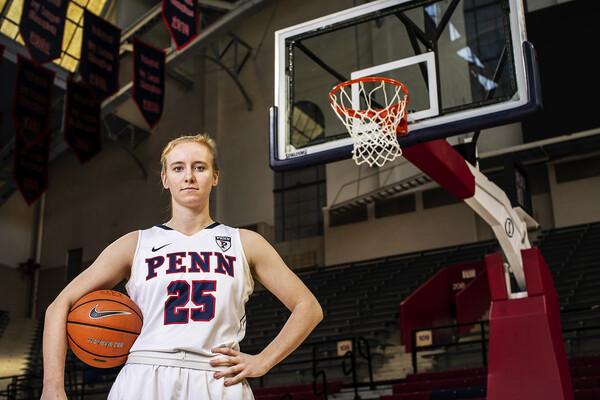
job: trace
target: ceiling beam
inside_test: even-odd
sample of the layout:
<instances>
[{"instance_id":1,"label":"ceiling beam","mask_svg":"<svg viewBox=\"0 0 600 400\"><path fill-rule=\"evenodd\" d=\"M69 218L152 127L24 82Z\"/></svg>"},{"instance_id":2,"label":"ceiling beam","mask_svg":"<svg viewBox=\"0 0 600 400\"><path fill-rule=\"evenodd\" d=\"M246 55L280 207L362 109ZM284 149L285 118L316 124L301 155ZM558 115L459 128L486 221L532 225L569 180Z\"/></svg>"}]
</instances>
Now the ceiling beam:
<instances>
[{"instance_id":1,"label":"ceiling beam","mask_svg":"<svg viewBox=\"0 0 600 400\"><path fill-rule=\"evenodd\" d=\"M245 19L274 3L280 0L240 0L233 5L233 9L213 23L201 31L187 46L182 49L178 50L174 48L167 52L166 63L167 73L172 72L175 67L189 57L194 55L200 50L209 45L211 41L214 41L231 30ZM113 111L130 97L133 83L129 82L121 87L117 93L105 100L102 106L102 114L109 113Z\"/></svg>"},{"instance_id":2,"label":"ceiling beam","mask_svg":"<svg viewBox=\"0 0 600 400\"><path fill-rule=\"evenodd\" d=\"M220 11L230 11L234 9L235 8L235 4L224 1L216 0L198 0L198 5L201 7L214 9Z\"/></svg>"}]
</instances>

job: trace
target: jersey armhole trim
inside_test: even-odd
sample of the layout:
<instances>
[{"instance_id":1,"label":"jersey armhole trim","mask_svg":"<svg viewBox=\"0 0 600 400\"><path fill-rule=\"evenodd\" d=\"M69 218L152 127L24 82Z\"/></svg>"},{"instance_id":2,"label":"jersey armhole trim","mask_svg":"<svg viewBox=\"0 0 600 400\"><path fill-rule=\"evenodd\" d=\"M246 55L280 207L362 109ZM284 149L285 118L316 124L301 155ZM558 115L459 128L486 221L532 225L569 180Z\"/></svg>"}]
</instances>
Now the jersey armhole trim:
<instances>
[{"instance_id":1,"label":"jersey armhole trim","mask_svg":"<svg viewBox=\"0 0 600 400\"><path fill-rule=\"evenodd\" d=\"M244 259L242 264L246 266L246 271L245 272L249 280L249 282L251 289L250 294L255 291L254 290L255 286L255 282L254 277L252 273L252 269L247 259L246 253L243 242L241 238L241 233L240 228L233 228L236 233L238 242L239 242L241 250L241 253Z\"/></svg>"},{"instance_id":2,"label":"jersey armhole trim","mask_svg":"<svg viewBox=\"0 0 600 400\"><path fill-rule=\"evenodd\" d=\"M137 260L141 244L142 238L142 229L138 230L138 237L136 247L132 261L132 265L130 267L130 274L125 286L127 290L127 287L132 280L134 271L134 267L136 264L136 260Z\"/></svg>"}]
</instances>

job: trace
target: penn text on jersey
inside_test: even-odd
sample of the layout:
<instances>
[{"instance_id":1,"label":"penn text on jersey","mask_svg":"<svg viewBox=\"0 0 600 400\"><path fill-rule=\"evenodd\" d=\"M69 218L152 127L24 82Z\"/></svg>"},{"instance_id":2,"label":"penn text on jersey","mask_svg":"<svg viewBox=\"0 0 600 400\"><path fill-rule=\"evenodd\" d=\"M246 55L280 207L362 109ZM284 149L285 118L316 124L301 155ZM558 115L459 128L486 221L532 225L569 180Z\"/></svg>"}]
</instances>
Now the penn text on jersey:
<instances>
[{"instance_id":1,"label":"penn text on jersey","mask_svg":"<svg viewBox=\"0 0 600 400\"><path fill-rule=\"evenodd\" d=\"M157 270L162 267L166 269L165 274L188 273L208 273L212 272L229 276L234 277L236 257L231 256L227 256L219 252L177 252L166 254L166 257L160 256L145 259L148 268L147 281L157 276ZM166 258L169 261L165 264Z\"/></svg>"}]
</instances>

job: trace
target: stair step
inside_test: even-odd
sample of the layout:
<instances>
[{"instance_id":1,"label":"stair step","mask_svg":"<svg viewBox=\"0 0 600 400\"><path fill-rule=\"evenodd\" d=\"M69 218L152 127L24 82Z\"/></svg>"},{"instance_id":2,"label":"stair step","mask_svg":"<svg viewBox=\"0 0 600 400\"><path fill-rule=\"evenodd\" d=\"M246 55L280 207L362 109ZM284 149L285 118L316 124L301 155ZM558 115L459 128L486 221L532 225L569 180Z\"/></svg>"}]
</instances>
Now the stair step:
<instances>
[{"instance_id":1,"label":"stair step","mask_svg":"<svg viewBox=\"0 0 600 400\"><path fill-rule=\"evenodd\" d=\"M6 328L0 340L0 357L3 361L0 364L0 377L16 375L22 374L27 365L27 358L36 332L36 328L38 324L38 320L25 318L12 318Z\"/></svg>"}]
</instances>

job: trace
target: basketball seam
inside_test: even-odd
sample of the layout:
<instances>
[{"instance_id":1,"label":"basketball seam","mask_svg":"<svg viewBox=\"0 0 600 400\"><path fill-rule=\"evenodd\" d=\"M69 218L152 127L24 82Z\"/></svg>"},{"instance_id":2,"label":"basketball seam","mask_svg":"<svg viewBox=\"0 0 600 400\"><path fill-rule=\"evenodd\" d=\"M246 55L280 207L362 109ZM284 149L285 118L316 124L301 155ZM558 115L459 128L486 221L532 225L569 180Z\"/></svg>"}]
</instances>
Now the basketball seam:
<instances>
[{"instance_id":1,"label":"basketball seam","mask_svg":"<svg viewBox=\"0 0 600 400\"><path fill-rule=\"evenodd\" d=\"M130 331L102 325L98 325L87 323L75 321L71 321L67 320L67 323L86 326L93 327L110 330L113 331L131 334L138 336L140 332Z\"/></svg>"}]
</instances>

